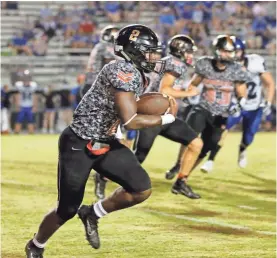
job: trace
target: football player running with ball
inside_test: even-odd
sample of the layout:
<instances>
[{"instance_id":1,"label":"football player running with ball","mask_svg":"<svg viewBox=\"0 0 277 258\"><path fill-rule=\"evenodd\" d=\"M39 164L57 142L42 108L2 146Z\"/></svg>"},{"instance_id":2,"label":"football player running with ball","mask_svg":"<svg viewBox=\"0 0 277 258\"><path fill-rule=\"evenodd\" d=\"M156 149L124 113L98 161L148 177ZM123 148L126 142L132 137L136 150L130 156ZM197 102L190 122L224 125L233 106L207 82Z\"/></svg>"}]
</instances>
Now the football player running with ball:
<instances>
[{"instance_id":1,"label":"football player running with ball","mask_svg":"<svg viewBox=\"0 0 277 258\"><path fill-rule=\"evenodd\" d=\"M157 115L145 115L137 114L137 106L136 97L142 94L146 81L144 72L154 72L163 73L164 62L156 59L156 54L160 49L157 36L151 29L142 25L129 25L120 30L115 41L115 53L124 59L113 61L103 67L94 83L94 87L90 89L82 99L74 113L72 124L63 131L59 140L58 187L58 206L51 211L44 217L34 238L28 241L25 249L27 258L42 258L45 245L51 236L67 221L73 218L77 213L84 225L87 239L90 245L96 249L100 247L100 241L98 231L98 220L109 213L133 206L146 200L151 194L151 184L149 176L139 163L131 150L122 144L110 133L118 123L118 119L128 129L138 129L163 125L174 122L177 111L176 101L169 97L170 109L169 113L161 116ZM102 175L122 186L109 196L91 206L81 205L83 199L85 188L91 169L95 170Z\"/></svg>"}]
</instances>

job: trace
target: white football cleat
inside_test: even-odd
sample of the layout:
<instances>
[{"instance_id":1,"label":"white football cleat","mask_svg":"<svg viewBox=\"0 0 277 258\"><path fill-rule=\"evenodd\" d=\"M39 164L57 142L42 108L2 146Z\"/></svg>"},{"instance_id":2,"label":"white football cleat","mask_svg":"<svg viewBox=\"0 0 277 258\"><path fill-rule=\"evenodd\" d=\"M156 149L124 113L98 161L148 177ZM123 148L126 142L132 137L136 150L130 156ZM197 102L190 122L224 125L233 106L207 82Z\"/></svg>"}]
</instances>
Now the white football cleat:
<instances>
[{"instance_id":1,"label":"white football cleat","mask_svg":"<svg viewBox=\"0 0 277 258\"><path fill-rule=\"evenodd\" d=\"M246 168L247 164L247 161L246 150L242 151L244 152L239 153L239 155L238 164L240 168Z\"/></svg>"},{"instance_id":2,"label":"white football cleat","mask_svg":"<svg viewBox=\"0 0 277 258\"><path fill-rule=\"evenodd\" d=\"M202 172L207 173L211 173L213 169L213 163L215 163L211 160L206 161L200 168Z\"/></svg>"}]
</instances>

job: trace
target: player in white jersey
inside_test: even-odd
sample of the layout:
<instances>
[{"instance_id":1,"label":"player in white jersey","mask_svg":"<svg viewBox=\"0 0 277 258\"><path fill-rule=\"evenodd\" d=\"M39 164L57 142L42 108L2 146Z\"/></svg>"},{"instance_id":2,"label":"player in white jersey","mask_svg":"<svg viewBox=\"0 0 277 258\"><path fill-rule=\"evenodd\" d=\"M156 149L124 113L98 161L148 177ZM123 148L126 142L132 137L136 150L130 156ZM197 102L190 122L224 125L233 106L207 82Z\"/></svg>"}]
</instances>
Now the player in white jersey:
<instances>
[{"instance_id":1,"label":"player in white jersey","mask_svg":"<svg viewBox=\"0 0 277 258\"><path fill-rule=\"evenodd\" d=\"M24 78L23 81L19 81L15 83L16 90L17 92L16 105L19 110L14 130L15 133L20 133L22 126L23 120L24 122L25 118L28 124L28 132L30 133L34 133L34 112L36 112L37 104L37 96L35 96L35 92L37 91L37 83L33 81L31 81L27 78ZM28 71L23 72L26 73L28 78Z\"/></svg>"},{"instance_id":2,"label":"player in white jersey","mask_svg":"<svg viewBox=\"0 0 277 258\"><path fill-rule=\"evenodd\" d=\"M236 56L238 61L246 68L251 80L247 81L247 100L242 111L238 110L237 114L229 117L226 126L227 131L242 120L243 132L241 142L239 148L239 153L238 164L240 168L245 168L247 164L246 149L253 141L254 137L258 130L261 122L263 114L268 115L271 110L271 105L274 96L275 86L273 78L270 72L266 68L264 58L256 54L245 55L245 46L242 40L236 37L234 39L236 46ZM213 164L215 156L221 147L222 142L211 151L208 161L200 168L204 172L211 172L213 168ZM264 88L266 89L266 96L263 96Z\"/></svg>"}]
</instances>

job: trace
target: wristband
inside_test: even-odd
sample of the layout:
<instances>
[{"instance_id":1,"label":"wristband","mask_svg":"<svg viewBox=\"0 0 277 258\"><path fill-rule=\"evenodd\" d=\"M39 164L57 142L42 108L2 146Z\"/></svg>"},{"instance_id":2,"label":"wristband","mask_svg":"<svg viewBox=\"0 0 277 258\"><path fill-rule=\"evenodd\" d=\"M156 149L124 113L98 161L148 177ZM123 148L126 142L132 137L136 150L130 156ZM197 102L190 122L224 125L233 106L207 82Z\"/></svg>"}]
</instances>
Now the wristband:
<instances>
[{"instance_id":1,"label":"wristband","mask_svg":"<svg viewBox=\"0 0 277 258\"><path fill-rule=\"evenodd\" d=\"M162 125L169 124L175 121L175 117L171 114L165 114L167 115L162 115L161 117L162 121Z\"/></svg>"}]
</instances>

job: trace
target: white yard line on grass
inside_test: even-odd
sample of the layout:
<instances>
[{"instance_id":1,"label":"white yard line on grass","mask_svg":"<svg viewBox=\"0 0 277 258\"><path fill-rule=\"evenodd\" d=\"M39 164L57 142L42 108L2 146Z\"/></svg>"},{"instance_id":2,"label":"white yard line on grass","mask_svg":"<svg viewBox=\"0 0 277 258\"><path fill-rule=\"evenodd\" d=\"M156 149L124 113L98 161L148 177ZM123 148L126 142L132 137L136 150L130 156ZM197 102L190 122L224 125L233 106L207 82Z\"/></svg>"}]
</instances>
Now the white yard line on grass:
<instances>
[{"instance_id":1,"label":"white yard line on grass","mask_svg":"<svg viewBox=\"0 0 277 258\"><path fill-rule=\"evenodd\" d=\"M242 205L238 206L239 208L251 210L257 210L257 207L249 206L245 205Z\"/></svg>"},{"instance_id":2,"label":"white yard line on grass","mask_svg":"<svg viewBox=\"0 0 277 258\"><path fill-rule=\"evenodd\" d=\"M192 221L194 222L207 224L220 226L234 229L241 230L246 230L257 233L267 235L276 235L276 232L266 231L261 231L255 230L249 227L243 226L227 223L221 222L214 219L199 219L183 215L176 215L163 212L159 211L155 211L150 209L142 209L143 211L159 215L167 217L170 217L184 220L188 221Z\"/></svg>"}]
</instances>

